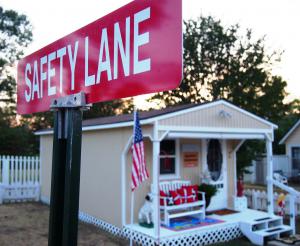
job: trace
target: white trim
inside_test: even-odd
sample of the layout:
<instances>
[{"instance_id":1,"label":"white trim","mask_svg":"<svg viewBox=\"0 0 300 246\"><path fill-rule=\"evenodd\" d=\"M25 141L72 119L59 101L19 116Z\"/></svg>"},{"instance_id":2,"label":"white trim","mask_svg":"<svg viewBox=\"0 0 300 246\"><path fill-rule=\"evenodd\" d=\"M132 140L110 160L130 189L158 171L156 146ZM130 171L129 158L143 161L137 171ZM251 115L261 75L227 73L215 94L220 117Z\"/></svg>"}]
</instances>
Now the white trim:
<instances>
[{"instance_id":1,"label":"white trim","mask_svg":"<svg viewBox=\"0 0 300 246\"><path fill-rule=\"evenodd\" d=\"M228 193L229 189L228 174L228 141L222 139L221 143L222 147L222 152L223 158L226 160L223 160L223 179L223 186L225 194L226 207L228 207L228 197L229 197Z\"/></svg>"},{"instance_id":2,"label":"white trim","mask_svg":"<svg viewBox=\"0 0 300 246\"><path fill-rule=\"evenodd\" d=\"M272 142L270 139L266 139L265 144L266 142L267 158L267 189L268 203L269 201L268 207L268 211L269 215L273 215L274 214L274 210L273 189L273 157Z\"/></svg>"},{"instance_id":3,"label":"white trim","mask_svg":"<svg viewBox=\"0 0 300 246\"><path fill-rule=\"evenodd\" d=\"M121 205L122 212L121 210L122 218L122 225L124 226L126 223L126 160L127 154L130 148L132 142L133 136L132 134L129 138L127 143L125 147L122 152L121 159L121 178L122 202L122 207Z\"/></svg>"},{"instance_id":4,"label":"white trim","mask_svg":"<svg viewBox=\"0 0 300 246\"><path fill-rule=\"evenodd\" d=\"M284 135L284 137L280 140L279 144L284 144L287 139L292 133L300 124L300 120L298 120L294 125L288 132L288 133Z\"/></svg>"},{"instance_id":5,"label":"white trim","mask_svg":"<svg viewBox=\"0 0 300 246\"><path fill-rule=\"evenodd\" d=\"M292 152L292 148L300 148L300 144L291 144L287 145L287 146L289 154L288 152L288 154L290 163L289 162L290 166L290 170L292 173L293 169L293 163Z\"/></svg>"},{"instance_id":6,"label":"white trim","mask_svg":"<svg viewBox=\"0 0 300 246\"><path fill-rule=\"evenodd\" d=\"M195 139L202 138L211 139L209 138L224 139L265 139L265 135L263 134L240 134L220 133L197 133L179 132L172 132L168 134L168 138L190 138Z\"/></svg>"},{"instance_id":7,"label":"white trim","mask_svg":"<svg viewBox=\"0 0 300 246\"><path fill-rule=\"evenodd\" d=\"M234 196L238 195L237 194L237 186L236 188L237 180L237 159L236 154L237 152L245 141L245 139L243 139L243 141L242 139L234 149L232 152L233 156L234 168Z\"/></svg>"},{"instance_id":8,"label":"white trim","mask_svg":"<svg viewBox=\"0 0 300 246\"><path fill-rule=\"evenodd\" d=\"M41 186L42 189L43 180L42 178L43 164L41 156L42 157L43 150L41 142L41 139L39 139L39 152L40 150L39 159L40 163L39 170L39 183ZM41 194L41 191L40 192Z\"/></svg>"},{"instance_id":9,"label":"white trim","mask_svg":"<svg viewBox=\"0 0 300 246\"><path fill-rule=\"evenodd\" d=\"M160 232L160 216L159 201L160 203L159 194L159 193L159 164L160 142L158 134L158 121L154 121L153 132L153 143L152 160L153 168L152 166L153 178L153 193L153 214L154 232L155 238L157 238L159 242Z\"/></svg>"},{"instance_id":10,"label":"white trim","mask_svg":"<svg viewBox=\"0 0 300 246\"><path fill-rule=\"evenodd\" d=\"M204 104L200 104L199 106L195 106L191 108L180 110L170 113L166 113L162 115L142 120L140 120L141 125L150 124L154 124L155 121L157 121L165 119L184 114L192 112L210 107L212 107L216 105L223 104L227 106L235 109L240 112L245 114L271 127L271 131L278 128L278 126L255 115L249 112L234 105L223 100L219 100L217 101ZM115 123L111 124L99 125L90 126L86 126L82 127L83 131L88 131L105 129L134 126L132 125L135 124L131 121L126 121L128 122ZM47 131L36 132L35 135L46 135L53 134L53 130L45 130ZM165 129L168 130L170 129ZM268 130L267 128L266 131Z\"/></svg>"},{"instance_id":11,"label":"white trim","mask_svg":"<svg viewBox=\"0 0 300 246\"><path fill-rule=\"evenodd\" d=\"M269 129L264 129L258 128L260 129L250 128L235 128L215 127L198 127L174 126L164 125L160 125L158 130L178 131L181 132L179 131L185 132L183 131L194 132L208 132L227 133L262 133L266 134L269 133L273 133L273 130Z\"/></svg>"},{"instance_id":12,"label":"white trim","mask_svg":"<svg viewBox=\"0 0 300 246\"><path fill-rule=\"evenodd\" d=\"M202 138L201 141L201 151L202 167L202 173L205 174L203 173L207 173L209 172L207 162L207 139Z\"/></svg>"}]
</instances>

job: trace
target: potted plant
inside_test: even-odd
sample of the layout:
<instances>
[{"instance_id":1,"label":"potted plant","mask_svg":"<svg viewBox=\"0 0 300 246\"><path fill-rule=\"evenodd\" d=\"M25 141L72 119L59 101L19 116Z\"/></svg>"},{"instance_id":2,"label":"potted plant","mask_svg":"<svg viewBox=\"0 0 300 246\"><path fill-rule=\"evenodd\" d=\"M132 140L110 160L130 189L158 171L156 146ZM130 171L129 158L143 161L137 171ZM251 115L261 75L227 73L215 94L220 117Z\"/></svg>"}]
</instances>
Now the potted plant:
<instances>
[{"instance_id":1,"label":"potted plant","mask_svg":"<svg viewBox=\"0 0 300 246\"><path fill-rule=\"evenodd\" d=\"M212 197L217 193L217 189L216 186L204 183L202 183L202 184L198 186L198 191L205 192L205 195L206 207L208 207L210 203ZM200 193L199 195L199 200L200 198Z\"/></svg>"}]
</instances>

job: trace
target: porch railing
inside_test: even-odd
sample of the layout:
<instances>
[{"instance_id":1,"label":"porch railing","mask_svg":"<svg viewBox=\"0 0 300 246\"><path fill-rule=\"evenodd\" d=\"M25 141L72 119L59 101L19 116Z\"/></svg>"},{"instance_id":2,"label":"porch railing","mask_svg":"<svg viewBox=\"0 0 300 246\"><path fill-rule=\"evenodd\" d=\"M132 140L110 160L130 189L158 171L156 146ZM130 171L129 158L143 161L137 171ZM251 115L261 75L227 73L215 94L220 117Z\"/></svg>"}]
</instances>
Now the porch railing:
<instances>
[{"instance_id":1,"label":"porch railing","mask_svg":"<svg viewBox=\"0 0 300 246\"><path fill-rule=\"evenodd\" d=\"M290 224L294 231L295 231L295 221L296 215L300 215L300 193L294 189L281 183L277 181L273 180L273 184L278 187L287 192L285 199L285 204L283 209L285 214L290 216ZM256 210L260 210L267 211L268 198L267 193L266 191L257 190L253 189L246 189L244 193L247 198L248 203L248 207ZM274 192L273 198L274 202L274 207L275 213L280 211L282 208L279 207L277 202L279 197L280 193Z\"/></svg>"},{"instance_id":2,"label":"porch railing","mask_svg":"<svg viewBox=\"0 0 300 246\"><path fill-rule=\"evenodd\" d=\"M39 157L17 156L0 156L0 204L4 201L14 201L35 200L39 200L40 192L40 162Z\"/></svg>"},{"instance_id":3,"label":"porch railing","mask_svg":"<svg viewBox=\"0 0 300 246\"><path fill-rule=\"evenodd\" d=\"M246 189L244 193L247 198L248 206L249 208L257 210L267 211L267 193L266 191L251 189ZM290 196L291 195L287 194L285 200L285 204L284 208L285 214L289 214L290 210ZM280 209L277 204L278 196L279 198L280 193L274 192L274 208L275 214ZM300 215L300 198L296 198L295 201L295 211L296 215Z\"/></svg>"}]
</instances>

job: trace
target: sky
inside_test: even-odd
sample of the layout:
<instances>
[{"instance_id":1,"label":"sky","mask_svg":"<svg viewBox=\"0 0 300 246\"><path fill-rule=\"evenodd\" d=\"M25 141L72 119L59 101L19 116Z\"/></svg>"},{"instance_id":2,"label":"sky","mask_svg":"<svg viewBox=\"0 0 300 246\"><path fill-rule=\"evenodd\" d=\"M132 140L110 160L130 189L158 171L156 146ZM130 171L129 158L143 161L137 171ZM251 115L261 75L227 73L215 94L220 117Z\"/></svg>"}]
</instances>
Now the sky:
<instances>
[{"instance_id":1,"label":"sky","mask_svg":"<svg viewBox=\"0 0 300 246\"><path fill-rule=\"evenodd\" d=\"M265 35L267 47L270 51L275 50L279 50L284 51L280 64L275 67L274 74L282 76L288 83L289 100L296 98L300 99L300 79L298 73L300 69L300 0L200 0L183 0L183 19L196 18L201 15L211 15L219 19L226 25L240 24L242 29L251 28L257 38ZM28 16L33 26L33 42L25 51L25 56L95 20L107 14L131 1L125 0L83 0L85 1L55 0L48 1L40 0L0 0L0 5L5 9L13 9Z\"/></svg>"}]
</instances>

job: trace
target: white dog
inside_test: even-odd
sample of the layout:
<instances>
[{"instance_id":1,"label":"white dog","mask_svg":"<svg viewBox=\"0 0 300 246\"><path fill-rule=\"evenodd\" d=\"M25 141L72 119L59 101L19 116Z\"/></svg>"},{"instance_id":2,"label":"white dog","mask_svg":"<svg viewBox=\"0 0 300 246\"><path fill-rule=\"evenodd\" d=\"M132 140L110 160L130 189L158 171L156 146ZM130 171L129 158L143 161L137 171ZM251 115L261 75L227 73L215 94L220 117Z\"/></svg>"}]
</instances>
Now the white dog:
<instances>
[{"instance_id":1,"label":"white dog","mask_svg":"<svg viewBox=\"0 0 300 246\"><path fill-rule=\"evenodd\" d=\"M141 208L139 212L138 217L140 223L144 223L151 224L149 223L153 222L153 201L152 196L153 195L149 194L145 197L145 202L143 206Z\"/></svg>"}]
</instances>

